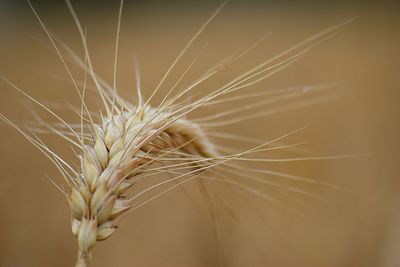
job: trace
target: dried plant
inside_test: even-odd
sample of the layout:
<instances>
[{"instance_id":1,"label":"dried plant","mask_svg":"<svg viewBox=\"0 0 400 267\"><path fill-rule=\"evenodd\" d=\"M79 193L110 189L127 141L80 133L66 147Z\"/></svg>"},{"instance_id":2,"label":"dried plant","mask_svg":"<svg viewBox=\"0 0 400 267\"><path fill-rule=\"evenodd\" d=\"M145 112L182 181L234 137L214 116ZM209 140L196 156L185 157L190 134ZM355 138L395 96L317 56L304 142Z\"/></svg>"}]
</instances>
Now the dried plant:
<instances>
[{"instance_id":1,"label":"dried plant","mask_svg":"<svg viewBox=\"0 0 400 267\"><path fill-rule=\"evenodd\" d=\"M2 115L2 120L14 127L53 162L64 178L65 187L57 186L66 197L70 206L72 231L78 241L78 258L76 266L87 266L91 256L91 249L97 241L104 240L111 236L117 228L119 221L127 214L168 192L192 180L197 179L213 211L212 196L207 181L218 181L241 189L250 194L268 201L276 201L273 197L239 180L230 178L231 175L238 175L255 182L309 197L318 197L310 192L294 187L270 181L260 176L272 175L291 180L339 189L337 186L311 179L290 174L252 168L245 170L252 175L239 175L246 167L238 163L245 161L266 162L277 161L289 161L338 158L342 156L283 158L274 159L268 158L247 157L249 154L272 150L294 147L299 144L285 145L278 143L284 138L302 129L295 130L239 153L226 153L216 144L209 139L213 136L248 142L249 138L213 132L213 127L235 123L313 104L329 101L336 96L328 95L314 97L270 110L240 116L240 111L249 110L270 103L293 99L321 90L332 88L333 84L294 87L280 90L244 94L239 96L224 97L259 83L293 63L313 47L328 37L343 24L329 28L247 71L213 91L188 103L186 99L195 88L241 58L262 42L264 38L247 49L212 68L188 86L176 93L178 86L197 58L192 63L168 92L159 105L152 107L151 101L175 66L204 29L223 7L225 3L206 21L182 50L147 100L142 97L140 86L140 78L137 72L137 104L132 104L120 97L116 89L116 76L119 32L123 2L120 6L115 54L113 87L107 84L94 72L86 42L85 33L71 4L66 0L79 30L86 56L82 61L73 51L52 36L34 9L32 9L46 33L67 71L81 100L81 106L79 111L80 125L71 125L54 112L23 91L13 83L5 79L9 84L53 116L59 122L58 127L45 123L38 119L40 125L50 132L63 138L79 149L80 169L74 168L46 146L33 131L27 132ZM104 108L100 120L94 119L85 102L86 79L81 89L74 79L61 51L68 53L83 70L90 75L95 84ZM270 96L265 100L196 120L185 118L194 110L231 101L235 101L245 98L257 98L264 96ZM151 185L130 197L127 190L154 175L168 173L174 176ZM148 192L158 192L149 198L144 198ZM214 222L219 236L218 221ZM43 129L36 128L32 130L38 131Z\"/></svg>"}]
</instances>

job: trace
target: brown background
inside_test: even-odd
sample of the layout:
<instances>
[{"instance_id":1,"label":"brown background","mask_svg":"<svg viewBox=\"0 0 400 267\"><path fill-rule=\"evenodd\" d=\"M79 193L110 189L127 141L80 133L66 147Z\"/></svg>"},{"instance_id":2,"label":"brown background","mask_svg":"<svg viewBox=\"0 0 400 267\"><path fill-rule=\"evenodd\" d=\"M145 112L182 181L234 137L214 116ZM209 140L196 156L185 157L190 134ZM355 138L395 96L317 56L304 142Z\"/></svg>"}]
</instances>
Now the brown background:
<instances>
[{"instance_id":1,"label":"brown background","mask_svg":"<svg viewBox=\"0 0 400 267\"><path fill-rule=\"evenodd\" d=\"M298 85L338 81L342 85L333 91L342 95L340 99L229 126L222 129L236 134L271 139L294 129L309 125L307 129L288 139L293 142L308 141L305 147L315 155L370 153L371 157L340 160L274 164L265 164L264 168L270 168L339 184L352 192L350 196L317 187L305 188L329 200L332 204L324 204L305 198L308 208L295 207L303 216L298 216L270 203L251 198L240 192L228 193L219 185L214 189L234 211L236 216L221 208L220 218L223 228L228 266L400 266L399 199L399 128L398 124L399 108L400 26L399 7L389 2L339 2L322 4L317 2L291 2L231 1L201 36L166 83L171 86L205 41L209 44L188 78L193 80L205 70L232 53L253 43L265 33L273 33L265 42L242 60L199 89L196 94L212 89L262 61L324 29L353 17L359 18L338 31L335 36L319 45L293 65L255 87L252 92ZM60 175L42 155L10 127L0 123L1 148L0 153L0 266L73 266L77 243L70 232L68 207L64 197L46 180L46 174L61 183ZM196 189L196 183L192 183L184 190L176 190L130 215L112 238L95 246L93 266L218 266L217 247L210 217ZM118 82L121 94L132 100L134 92L134 55L140 60L144 95L149 95L184 44L219 4L211 2L159 2L141 3L127 1L124 11L121 31ZM26 3L3 1L0 5L0 73L42 102L50 105L70 122L80 121L66 107L65 100L79 106L79 100L61 64ZM88 40L96 70L108 81L112 81L113 52L118 3L100 3L74 3L83 23L88 26ZM51 31L82 55L78 34L65 5L56 1L49 2L32 1ZM0 112L20 125L33 119L27 106L35 106L1 80ZM75 158L68 144L55 137L43 136L49 146L70 161L75 163ZM87 103L94 111L98 108L98 100L92 92ZM82 80L84 76L79 69L72 67L75 77ZM241 146L235 142L218 140L226 146ZM47 114L39 112L47 120L52 120ZM285 202L292 203L291 193ZM232 106L218 106L222 110ZM204 110L208 114L216 111Z\"/></svg>"}]
</instances>

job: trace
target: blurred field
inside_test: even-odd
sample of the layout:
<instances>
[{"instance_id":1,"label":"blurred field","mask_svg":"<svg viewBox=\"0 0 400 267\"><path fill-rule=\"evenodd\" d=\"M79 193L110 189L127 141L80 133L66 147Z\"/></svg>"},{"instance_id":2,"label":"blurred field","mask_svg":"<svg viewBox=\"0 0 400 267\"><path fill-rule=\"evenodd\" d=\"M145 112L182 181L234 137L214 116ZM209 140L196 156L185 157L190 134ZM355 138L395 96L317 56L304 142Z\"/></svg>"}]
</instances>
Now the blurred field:
<instances>
[{"instance_id":1,"label":"blurred field","mask_svg":"<svg viewBox=\"0 0 400 267\"><path fill-rule=\"evenodd\" d=\"M310 162L270 164L266 167L338 184L347 188L353 193L349 196L316 187L305 188L328 199L332 204L314 203L308 199L301 199L308 208L297 207L300 217L269 203L245 197L239 190L236 194L221 193L220 197L236 212L233 217L227 209L222 209L220 214L225 240L228 266L310 266L333 267L374 266L391 267L400 266L399 144L400 84L399 77L400 63L399 6L394 4L378 4L358 2L320 5L316 2L271 4L258 1L231 1L201 36L166 83L171 87L205 42L207 46L188 78L188 83L229 55L252 44L269 31L273 34L251 53L199 89L195 94L209 91L264 60L324 29L353 17L359 18L342 28L332 37L313 49L294 64L253 88L251 92L301 85L340 81L339 89L332 89L342 97L328 102L224 127L220 130L263 139L271 139L295 129L309 125L307 129L289 139L293 142L309 141L304 147L313 155L328 155L370 153L372 157ZM69 209L64 198L47 179L46 175L60 181L59 175L47 159L11 128L0 123L0 164L2 172L0 184L0 266L8 267L27 266L73 266L76 250L76 239L71 235ZM97 244L94 250L93 266L218 266L217 246L210 217L194 182L182 190L176 190L129 216L111 239ZM118 87L123 96L134 100L134 57L139 58L144 94L148 97L178 52L219 4L181 1L167 4L159 2L141 3L126 1L121 30ZM79 122L78 116L67 110L65 101L78 106L79 100L62 65L26 3L0 1L0 73L42 102L51 105L70 122ZM96 70L106 80L112 82L113 55L118 4L80 3L76 1L75 6L88 31L88 42ZM33 1L44 21L54 33L82 56L83 52L77 31L64 3ZM29 101L1 80L0 112L19 124L32 120ZM74 163L75 157L69 145L52 136L45 136L48 145ZM94 111L100 106L95 93L91 93L87 102ZM232 107L227 105L194 113L196 117ZM84 74L69 61L76 79L83 80ZM233 146L237 143L220 140L224 146ZM161 100L166 89L155 98ZM50 116L40 113L46 119L51 120ZM236 102L236 106L250 102ZM217 185L216 192L224 189Z\"/></svg>"}]
</instances>

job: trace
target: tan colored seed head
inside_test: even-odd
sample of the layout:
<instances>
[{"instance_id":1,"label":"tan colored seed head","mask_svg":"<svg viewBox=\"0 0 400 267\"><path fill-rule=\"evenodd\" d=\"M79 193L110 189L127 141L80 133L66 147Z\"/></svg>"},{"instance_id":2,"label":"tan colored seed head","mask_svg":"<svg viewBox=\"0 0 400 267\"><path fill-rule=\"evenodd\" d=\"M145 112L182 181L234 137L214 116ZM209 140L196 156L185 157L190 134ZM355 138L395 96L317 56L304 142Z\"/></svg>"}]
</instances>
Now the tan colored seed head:
<instances>
[{"instance_id":1,"label":"tan colored seed head","mask_svg":"<svg viewBox=\"0 0 400 267\"><path fill-rule=\"evenodd\" d=\"M171 116L162 113L157 115L157 110L150 108L143 109L135 108L117 115L113 115L103 119L102 125L95 125L93 139L84 145L83 153L80 157L81 161L81 171L75 183L71 185L67 196L71 209L73 234L77 236L79 249L79 259L89 254L96 241L107 239L115 231L117 226L114 222L119 216L131 208L131 200L127 198L125 194L126 190L134 184L133 178L139 174L142 167L145 163L148 167L157 156L171 149L176 149L194 156L200 156L204 157L216 155L214 149L197 124L191 123L184 119L178 119L171 124Z\"/></svg>"}]
</instances>

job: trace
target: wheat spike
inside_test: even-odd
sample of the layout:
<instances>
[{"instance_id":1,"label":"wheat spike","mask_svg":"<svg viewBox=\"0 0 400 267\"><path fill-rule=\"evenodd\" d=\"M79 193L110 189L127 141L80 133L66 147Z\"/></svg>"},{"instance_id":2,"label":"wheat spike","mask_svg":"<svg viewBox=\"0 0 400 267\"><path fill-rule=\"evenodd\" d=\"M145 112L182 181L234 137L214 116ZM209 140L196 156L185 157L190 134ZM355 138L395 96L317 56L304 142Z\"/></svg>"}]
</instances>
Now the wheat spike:
<instances>
[{"instance_id":1,"label":"wheat spike","mask_svg":"<svg viewBox=\"0 0 400 267\"><path fill-rule=\"evenodd\" d=\"M75 184L68 189L67 197L71 208L72 220L72 232L77 237L79 249L79 257L80 261L89 257L91 249L97 240L107 239L116 229L115 219L132 207L132 200L125 195L126 190L134 184L134 178L141 173L142 165L148 166L157 161L157 157L166 153L171 150L186 153L194 157L215 157L217 154L214 148L198 126L182 118L175 120L166 112L159 113L155 109L137 107L109 117L104 118L101 125L94 125L94 135L91 141L84 145L83 154L80 158L81 162L81 172Z\"/></svg>"}]
</instances>

